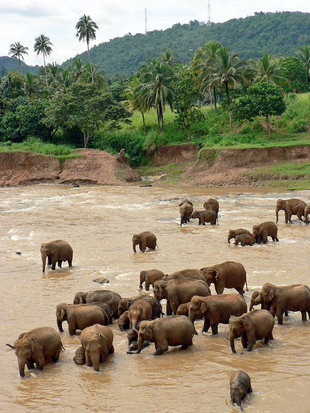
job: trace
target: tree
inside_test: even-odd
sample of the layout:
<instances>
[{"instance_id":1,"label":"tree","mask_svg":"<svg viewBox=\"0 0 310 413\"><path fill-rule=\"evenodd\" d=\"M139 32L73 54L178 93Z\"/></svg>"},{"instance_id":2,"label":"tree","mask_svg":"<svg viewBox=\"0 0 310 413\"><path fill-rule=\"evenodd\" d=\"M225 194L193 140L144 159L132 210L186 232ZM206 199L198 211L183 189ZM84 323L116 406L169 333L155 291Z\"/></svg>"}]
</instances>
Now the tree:
<instances>
[{"instance_id":1,"label":"tree","mask_svg":"<svg viewBox=\"0 0 310 413\"><path fill-rule=\"evenodd\" d=\"M284 76L286 77L285 81L278 83L285 92L291 92L300 93L309 91L307 72L306 68L300 59L296 56L281 58L279 62L279 66L282 71Z\"/></svg>"},{"instance_id":2,"label":"tree","mask_svg":"<svg viewBox=\"0 0 310 413\"><path fill-rule=\"evenodd\" d=\"M124 104L126 104L127 105L129 110L132 111L137 110L141 113L143 124L143 128L146 133L146 129L144 113L148 110L147 106L145 101L141 95L140 91L141 85L138 77L136 77L132 79L132 80L128 85L126 89L123 91L123 95L125 98Z\"/></svg>"},{"instance_id":3,"label":"tree","mask_svg":"<svg viewBox=\"0 0 310 413\"><path fill-rule=\"evenodd\" d=\"M248 95L239 99L240 100L233 105L233 113L236 119L246 119L251 121L258 116L265 116L269 138L271 134L270 129L270 116L275 115L280 115L284 112L286 108L281 89L277 86L266 82L256 83L248 88Z\"/></svg>"},{"instance_id":4,"label":"tree","mask_svg":"<svg viewBox=\"0 0 310 413\"><path fill-rule=\"evenodd\" d=\"M45 58L50 55L52 51L52 47L51 46L53 45L48 37L43 34L42 34L36 38L35 41L34 47L34 51L37 52L37 55L42 54L44 62L44 67L46 79L46 85L48 88L48 82L46 68L46 63Z\"/></svg>"},{"instance_id":5,"label":"tree","mask_svg":"<svg viewBox=\"0 0 310 413\"><path fill-rule=\"evenodd\" d=\"M265 53L260 59L256 60L250 60L249 65L253 68L255 73L254 78L254 82L265 82L274 84L278 84L286 80L285 76L279 65L279 60L274 58L273 56Z\"/></svg>"},{"instance_id":6,"label":"tree","mask_svg":"<svg viewBox=\"0 0 310 413\"><path fill-rule=\"evenodd\" d=\"M306 68L307 72L308 80L308 85L310 85L310 46L304 46L298 49L300 50L297 53L297 54L299 58L304 64Z\"/></svg>"},{"instance_id":7,"label":"tree","mask_svg":"<svg viewBox=\"0 0 310 413\"><path fill-rule=\"evenodd\" d=\"M92 20L90 16L86 16L85 13L79 20L77 24L76 23L76 28L77 32L76 35L79 39L79 41L86 41L88 54L89 63L91 66L90 52L89 48L90 40L95 40L96 38L96 29L98 29L98 27L96 23ZM92 82L94 82L93 73L92 71Z\"/></svg>"},{"instance_id":8,"label":"tree","mask_svg":"<svg viewBox=\"0 0 310 413\"><path fill-rule=\"evenodd\" d=\"M20 42L16 42L10 45L9 55L10 54L12 58L17 58L19 63L19 70L21 74L22 72L21 63L21 59L24 60L24 54L28 54L27 49L28 51L28 47L24 47Z\"/></svg>"}]
</instances>

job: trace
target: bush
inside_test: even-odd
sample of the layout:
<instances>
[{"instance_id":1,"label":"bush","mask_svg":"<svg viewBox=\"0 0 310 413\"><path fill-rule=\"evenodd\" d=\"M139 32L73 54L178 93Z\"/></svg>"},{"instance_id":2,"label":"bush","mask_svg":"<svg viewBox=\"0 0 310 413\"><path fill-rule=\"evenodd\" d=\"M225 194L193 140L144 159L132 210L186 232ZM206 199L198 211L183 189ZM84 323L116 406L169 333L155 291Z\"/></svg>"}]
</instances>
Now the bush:
<instances>
[{"instance_id":1,"label":"bush","mask_svg":"<svg viewBox=\"0 0 310 413\"><path fill-rule=\"evenodd\" d=\"M307 129L308 122L306 120L298 119L292 123L290 128L292 132L301 133L301 132L305 132Z\"/></svg>"}]
</instances>

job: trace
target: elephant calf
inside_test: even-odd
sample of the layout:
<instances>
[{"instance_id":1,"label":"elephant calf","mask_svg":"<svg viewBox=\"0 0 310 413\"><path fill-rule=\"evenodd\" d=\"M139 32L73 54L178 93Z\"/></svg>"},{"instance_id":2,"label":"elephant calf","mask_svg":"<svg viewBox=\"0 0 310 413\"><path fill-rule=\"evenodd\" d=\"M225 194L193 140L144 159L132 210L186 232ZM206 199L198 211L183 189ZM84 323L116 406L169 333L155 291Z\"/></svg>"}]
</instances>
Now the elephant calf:
<instances>
[{"instance_id":1,"label":"elephant calf","mask_svg":"<svg viewBox=\"0 0 310 413\"><path fill-rule=\"evenodd\" d=\"M152 318L152 307L151 303L147 300L146 300L142 298L133 303L129 308L128 313L129 324L131 329L135 330L136 328L137 323L143 320L151 320Z\"/></svg>"},{"instance_id":2,"label":"elephant calf","mask_svg":"<svg viewBox=\"0 0 310 413\"><path fill-rule=\"evenodd\" d=\"M118 324L120 331L128 330L130 327L129 317L128 314L128 310L121 314L118 320Z\"/></svg>"},{"instance_id":3,"label":"elephant calf","mask_svg":"<svg viewBox=\"0 0 310 413\"><path fill-rule=\"evenodd\" d=\"M231 316L229 322L229 332L231 349L233 353L236 353L235 349L234 340L236 338L241 337L243 348L247 349L247 351L251 351L253 348L257 340L264 339L266 345L269 340L273 339L272 331L274 326L274 319L270 312L266 310L256 310L244 314L239 317Z\"/></svg>"},{"instance_id":4,"label":"elephant calf","mask_svg":"<svg viewBox=\"0 0 310 413\"><path fill-rule=\"evenodd\" d=\"M227 242L228 241L229 244L231 239L235 239L238 235L247 234L251 236L252 236L251 232L245 229L241 228L234 230L229 230Z\"/></svg>"},{"instance_id":5,"label":"elephant calf","mask_svg":"<svg viewBox=\"0 0 310 413\"><path fill-rule=\"evenodd\" d=\"M84 365L85 363L85 354L84 350L82 346L80 346L76 349L75 353L75 357L74 355L73 361L78 365Z\"/></svg>"},{"instance_id":6,"label":"elephant calf","mask_svg":"<svg viewBox=\"0 0 310 413\"><path fill-rule=\"evenodd\" d=\"M211 210L205 210L201 211L194 211L192 215L192 218L198 218L198 225L204 225L209 222L212 225L216 225L217 217L217 215L215 211Z\"/></svg>"},{"instance_id":7,"label":"elephant calf","mask_svg":"<svg viewBox=\"0 0 310 413\"><path fill-rule=\"evenodd\" d=\"M140 281L139 288L141 289L143 288L143 284L145 281L145 290L148 291L149 291L149 287L151 284L154 289L154 282L163 278L164 277L164 273L161 271L156 269L152 269L152 270L145 271L141 271L140 274Z\"/></svg>"},{"instance_id":8,"label":"elephant calf","mask_svg":"<svg viewBox=\"0 0 310 413\"><path fill-rule=\"evenodd\" d=\"M245 372L241 370L232 373L230 379L230 393L232 402L237 404L240 408L242 411L241 401L245 398L247 394L252 392L251 381L250 376Z\"/></svg>"},{"instance_id":9,"label":"elephant calf","mask_svg":"<svg viewBox=\"0 0 310 413\"><path fill-rule=\"evenodd\" d=\"M136 253L136 245L140 245L139 246L140 251L144 253L147 247L148 248L154 250L156 249L157 243L157 239L155 235L151 232L150 231L146 231L138 234L134 234L132 238L133 251Z\"/></svg>"},{"instance_id":10,"label":"elephant calf","mask_svg":"<svg viewBox=\"0 0 310 413\"><path fill-rule=\"evenodd\" d=\"M80 292L76 293L73 302L74 304L91 303L97 302L100 303L105 303L109 305L113 313L113 318L118 318L118 309L119 301L121 300L121 296L117 293L109 290L93 290L95 291L84 292Z\"/></svg>"},{"instance_id":11,"label":"elephant calf","mask_svg":"<svg viewBox=\"0 0 310 413\"><path fill-rule=\"evenodd\" d=\"M266 244L268 240L268 236L270 236L271 237L273 241L279 241L277 234L278 232L278 228L276 224L271 221L267 221L269 222L265 222L258 225L254 225L253 228L253 234L252 234L254 241L255 242L259 244L263 241L264 244Z\"/></svg>"},{"instance_id":12,"label":"elephant calf","mask_svg":"<svg viewBox=\"0 0 310 413\"><path fill-rule=\"evenodd\" d=\"M218 221L219 204L219 202L214 198L210 198L205 202L204 202L203 206L205 209L206 210L213 210L216 214L216 218Z\"/></svg>"},{"instance_id":13,"label":"elephant calf","mask_svg":"<svg viewBox=\"0 0 310 413\"><path fill-rule=\"evenodd\" d=\"M250 234L240 234L235 237L235 245L238 245L240 242L241 246L243 246L250 245L251 247L254 243L254 240L252 235Z\"/></svg>"},{"instance_id":14,"label":"elephant calf","mask_svg":"<svg viewBox=\"0 0 310 413\"><path fill-rule=\"evenodd\" d=\"M180 220L180 226L189 222L193 212L193 206L192 202L186 199L179 204Z\"/></svg>"}]
</instances>

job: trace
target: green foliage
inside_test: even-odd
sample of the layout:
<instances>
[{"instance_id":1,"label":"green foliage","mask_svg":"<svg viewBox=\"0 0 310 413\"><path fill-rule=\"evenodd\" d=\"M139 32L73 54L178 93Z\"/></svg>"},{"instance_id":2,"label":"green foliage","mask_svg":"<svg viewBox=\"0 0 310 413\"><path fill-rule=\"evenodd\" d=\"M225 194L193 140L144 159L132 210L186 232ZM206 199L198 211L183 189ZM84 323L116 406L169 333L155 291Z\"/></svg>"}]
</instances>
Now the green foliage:
<instances>
[{"instance_id":1,"label":"green foliage","mask_svg":"<svg viewBox=\"0 0 310 413\"><path fill-rule=\"evenodd\" d=\"M285 58L281 58L279 64L283 77L285 75L286 81L282 80L279 84L286 93L291 92L300 93L309 91L308 81L307 74L307 70L301 60L297 57L287 57Z\"/></svg>"}]
</instances>

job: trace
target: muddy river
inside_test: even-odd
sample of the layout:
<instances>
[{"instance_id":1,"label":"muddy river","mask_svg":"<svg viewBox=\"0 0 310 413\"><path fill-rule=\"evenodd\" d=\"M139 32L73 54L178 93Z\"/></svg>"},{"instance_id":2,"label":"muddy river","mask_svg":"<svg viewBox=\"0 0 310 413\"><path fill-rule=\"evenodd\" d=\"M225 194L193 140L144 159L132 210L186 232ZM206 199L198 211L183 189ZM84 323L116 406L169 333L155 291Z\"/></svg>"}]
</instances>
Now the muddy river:
<instances>
[{"instance_id":1,"label":"muddy river","mask_svg":"<svg viewBox=\"0 0 310 413\"><path fill-rule=\"evenodd\" d=\"M187 268L199 268L229 260L241 262L246 267L249 289L245 296L248 303L253 290L268 282L283 285L297 283L310 284L309 273L310 227L296 221L291 225L285 225L283 211L280 212L279 235L280 242L250 247L237 247L227 243L227 230L240 227L251 229L253 224L275 219L274 208L277 198L299 197L310 202L310 191L286 193L278 193L246 188L230 189L126 187L82 187L39 185L26 187L0 189L0 300L2 324L0 331L0 411L11 412L102 412L237 412L237 408L230 403L229 376L236 369L243 369L251 376L253 392L244 406L248 412L310 412L310 322L302 323L300 313L290 313L283 325L274 327L274 340L268 346L258 343L252 353L241 353L241 341L236 341L236 356L230 350L227 325L219 325L219 335L201 334L202 321L196 322L199 335L194 337L194 345L185 351L173 348L160 357L153 357L154 346L147 348L139 355L128 355L126 334L119 331L116 321L112 326L115 351L105 364L101 364L99 373L88 367L75 365L72 359L79 344L79 336L69 336L66 322L62 335L63 347L58 364L46 366L43 371L31 370L30 376L23 378L19 377L16 355L4 344L13 342L21 332L42 326L51 326L57 329L55 307L60 302L72 302L75 292L106 288L117 292L122 296L139 295L139 274L140 270L156 268L168 273ZM198 210L209 196L215 196L220 202L219 226L198 226L197 219L180 228L178 206L179 199L190 198ZM43 277L41 270L40 244L54 239L66 239L74 249L73 267L47 271ZM159 247L156 251L133 254L131 242L132 233L150 230L156 234ZM102 275L111 281L103 287L92 280Z\"/></svg>"}]
</instances>

